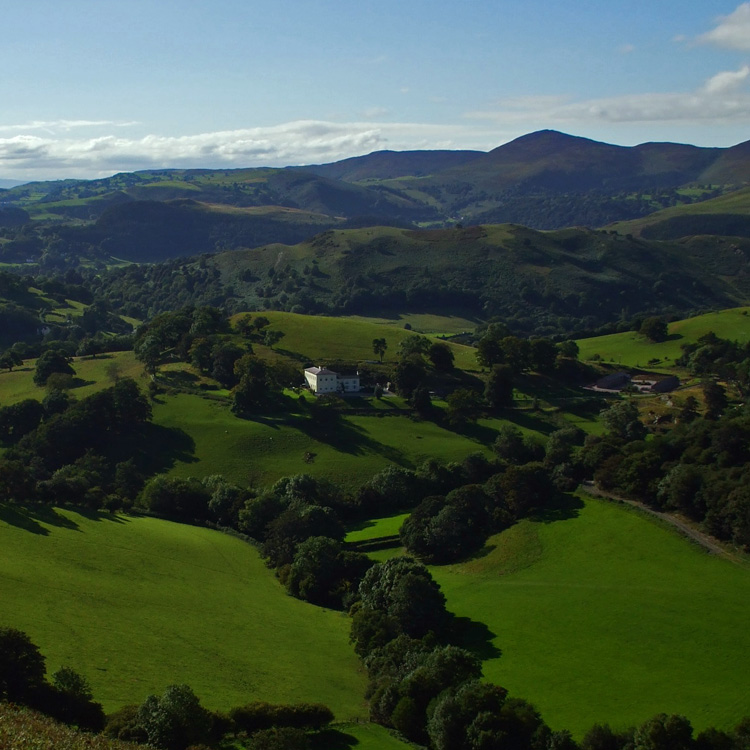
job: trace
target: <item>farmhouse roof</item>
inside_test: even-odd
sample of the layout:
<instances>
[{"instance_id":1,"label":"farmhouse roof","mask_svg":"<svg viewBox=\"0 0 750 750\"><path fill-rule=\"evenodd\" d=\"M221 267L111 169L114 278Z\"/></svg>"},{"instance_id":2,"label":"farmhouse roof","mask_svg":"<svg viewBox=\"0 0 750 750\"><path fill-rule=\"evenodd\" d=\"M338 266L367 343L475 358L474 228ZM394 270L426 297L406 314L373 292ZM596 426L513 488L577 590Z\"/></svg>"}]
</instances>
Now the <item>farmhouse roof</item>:
<instances>
[{"instance_id":1,"label":"farmhouse roof","mask_svg":"<svg viewBox=\"0 0 750 750\"><path fill-rule=\"evenodd\" d=\"M334 372L325 368L314 367L310 367L305 369L305 371L317 376L318 375L338 375Z\"/></svg>"}]
</instances>

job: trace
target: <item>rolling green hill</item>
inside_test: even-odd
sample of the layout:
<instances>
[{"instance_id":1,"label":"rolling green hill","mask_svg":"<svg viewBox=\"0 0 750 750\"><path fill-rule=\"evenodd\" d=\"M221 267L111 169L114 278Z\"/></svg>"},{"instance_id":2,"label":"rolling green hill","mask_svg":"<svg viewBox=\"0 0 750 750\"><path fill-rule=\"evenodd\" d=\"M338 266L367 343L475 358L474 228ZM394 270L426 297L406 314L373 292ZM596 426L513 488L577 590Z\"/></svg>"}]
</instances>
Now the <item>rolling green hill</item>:
<instances>
[{"instance_id":1,"label":"rolling green hill","mask_svg":"<svg viewBox=\"0 0 750 750\"><path fill-rule=\"evenodd\" d=\"M253 546L218 532L155 519L37 508L29 511L2 504L0 514L2 624L25 630L46 656L50 672L68 664L90 680L95 697L110 711L128 703L140 703L149 693L161 693L167 684L188 683L210 709L226 709L256 699L284 702L306 701L327 703L340 719L364 716L364 680L348 642L348 620L342 614L309 605L287 596Z\"/></svg>"},{"instance_id":2,"label":"rolling green hill","mask_svg":"<svg viewBox=\"0 0 750 750\"><path fill-rule=\"evenodd\" d=\"M583 505L538 521L524 521L490 540L480 557L463 564L432 569L447 598L449 610L487 626L500 653L484 662L484 677L535 703L552 728L568 728L578 737L593 724L606 722L617 729L637 724L661 711L686 715L697 730L710 726L732 728L748 709L742 686L750 663L750 636L746 627L750 590L750 570L716 558L638 513L601 501L586 499Z\"/></svg>"},{"instance_id":3,"label":"rolling green hill","mask_svg":"<svg viewBox=\"0 0 750 750\"><path fill-rule=\"evenodd\" d=\"M721 338L741 342L750 341L750 308L734 308L710 313L668 324L669 340L660 343L650 342L644 337L634 332L626 332L578 340L581 359L588 360L597 354L606 362L613 362L632 367L645 367L650 360L658 360L662 367L669 366L682 354L681 345L694 342L711 331Z\"/></svg>"}]
</instances>

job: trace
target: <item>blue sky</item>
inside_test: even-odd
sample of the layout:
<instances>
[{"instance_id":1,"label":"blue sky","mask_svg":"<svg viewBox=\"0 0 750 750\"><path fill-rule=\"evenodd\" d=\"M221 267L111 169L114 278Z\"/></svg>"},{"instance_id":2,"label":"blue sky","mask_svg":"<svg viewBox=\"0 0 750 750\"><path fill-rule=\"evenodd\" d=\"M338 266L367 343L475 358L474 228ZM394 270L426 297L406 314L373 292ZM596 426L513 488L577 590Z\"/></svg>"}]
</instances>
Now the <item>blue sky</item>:
<instances>
[{"instance_id":1,"label":"blue sky","mask_svg":"<svg viewBox=\"0 0 750 750\"><path fill-rule=\"evenodd\" d=\"M548 128L622 145L653 141L685 142L703 146L728 146L750 139L750 3L694 0L596 0L494 0L378 0L272 0L28 0L3 7L0 70L0 178L25 180L99 176L152 167L210 167L275 166L332 161L381 149L491 149L528 132Z\"/></svg>"}]
</instances>

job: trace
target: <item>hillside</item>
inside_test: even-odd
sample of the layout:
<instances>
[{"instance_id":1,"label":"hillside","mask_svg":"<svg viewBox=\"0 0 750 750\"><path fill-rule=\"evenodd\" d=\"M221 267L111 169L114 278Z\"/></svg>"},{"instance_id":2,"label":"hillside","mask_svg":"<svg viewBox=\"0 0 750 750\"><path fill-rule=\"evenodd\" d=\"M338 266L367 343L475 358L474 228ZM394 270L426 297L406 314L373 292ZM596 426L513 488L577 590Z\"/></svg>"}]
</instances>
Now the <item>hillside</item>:
<instances>
[{"instance_id":1,"label":"hillside","mask_svg":"<svg viewBox=\"0 0 750 750\"><path fill-rule=\"evenodd\" d=\"M88 181L68 180L29 183L3 190L0 224L6 228L0 246L0 261L16 263L36 262L47 268L74 263L109 262L114 258L146 262L282 242L290 245L328 227L389 225L440 228L457 224L514 223L545 230L575 226L598 227L618 221L643 218L660 209L696 203L746 185L748 144L722 149L670 143L647 143L632 147L615 146L550 130L528 134L486 153L470 151L381 151L332 163L302 167L218 170L202 169L147 170ZM693 226L691 234L706 233Z\"/></svg>"},{"instance_id":2,"label":"hillside","mask_svg":"<svg viewBox=\"0 0 750 750\"><path fill-rule=\"evenodd\" d=\"M578 737L595 722L607 722L615 729L637 724L656 710L687 715L698 730L710 725L729 729L748 708L736 688L749 666L747 632L743 625L750 586L750 571L709 555L669 530L630 511L602 501L586 499L579 506L537 521L526 521L493 538L476 560L432 570L455 613L486 624L502 654L484 661L485 677L534 702L553 727L567 727Z\"/></svg>"},{"instance_id":3,"label":"hillside","mask_svg":"<svg viewBox=\"0 0 750 750\"><path fill-rule=\"evenodd\" d=\"M6 612L13 612L13 625L27 632L46 656L51 672L66 664L86 675L107 711L142 701L148 694L161 692L167 684L189 683L210 709L225 709L254 700L326 702L342 720L363 715L363 681L347 641L348 621L338 612L313 608L286 595L253 546L218 532L150 518L124 517L89 512L56 511L43 507L28 511L0 504L0 537L4 551L0 591Z\"/></svg>"},{"instance_id":4,"label":"hillside","mask_svg":"<svg viewBox=\"0 0 750 750\"><path fill-rule=\"evenodd\" d=\"M614 233L575 229L543 233L510 224L446 230L416 231L382 227L356 230L331 230L294 246L275 244L256 249L224 253L195 262L183 262L149 268L122 268L91 278L92 289L130 315L143 318L185 304L216 304L219 299L232 310L279 309L295 312L393 317L404 312L451 314L484 319L500 315L515 331L537 335L596 328L639 313L670 314L683 317L701 309L736 306L750 298L750 283L745 273L750 255L750 241L681 243L651 242Z\"/></svg>"},{"instance_id":5,"label":"hillside","mask_svg":"<svg viewBox=\"0 0 750 750\"><path fill-rule=\"evenodd\" d=\"M621 233L630 233L647 239L668 240L699 235L710 235L750 237L750 187L739 190L694 204L670 207L643 218L613 224L611 228Z\"/></svg>"}]
</instances>

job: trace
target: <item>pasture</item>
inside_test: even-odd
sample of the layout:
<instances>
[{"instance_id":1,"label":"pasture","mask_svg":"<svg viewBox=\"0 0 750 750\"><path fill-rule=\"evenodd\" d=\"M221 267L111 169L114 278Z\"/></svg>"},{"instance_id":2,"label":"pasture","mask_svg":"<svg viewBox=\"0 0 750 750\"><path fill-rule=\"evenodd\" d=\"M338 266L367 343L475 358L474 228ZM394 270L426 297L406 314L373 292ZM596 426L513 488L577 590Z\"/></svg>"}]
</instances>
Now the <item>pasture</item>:
<instances>
[{"instance_id":1,"label":"pasture","mask_svg":"<svg viewBox=\"0 0 750 750\"><path fill-rule=\"evenodd\" d=\"M713 332L721 338L742 342L750 341L750 308L742 307L709 313L668 324L669 338L666 342L655 343L634 332L626 332L578 340L581 360L589 360L597 353L604 362L612 362L631 367L658 369L671 367L676 359L682 355L681 345L685 343L694 343L703 335ZM659 360L659 364L655 368L648 365L649 360Z\"/></svg>"},{"instance_id":2,"label":"pasture","mask_svg":"<svg viewBox=\"0 0 750 750\"><path fill-rule=\"evenodd\" d=\"M339 359L353 361L379 360L372 350L372 341L376 338L385 338L388 346L384 356L384 362L395 362L400 342L415 333L393 324L375 322L383 319L343 318L305 315L275 311L264 311L260 313L252 313L253 317L262 316L269 320L271 329L283 331L285 336L276 347L279 351L292 353L314 363L322 359L331 360ZM468 370L479 370L473 348L463 345L446 342L454 354L456 367ZM432 325L442 325L441 319L430 315ZM236 321L243 314L232 317ZM459 327L463 328L463 318Z\"/></svg>"},{"instance_id":3,"label":"pasture","mask_svg":"<svg viewBox=\"0 0 750 750\"><path fill-rule=\"evenodd\" d=\"M275 702L309 701L326 703L341 720L367 716L363 701L364 678L348 640L348 618L340 613L312 606L288 596L251 545L216 531L154 519L41 508L26 510L0 504L0 599L3 603L1 624L25 630L47 658L48 673L66 664L86 676L107 711L141 701L150 693L161 693L167 684L188 683L209 709L225 709L259 699Z\"/></svg>"},{"instance_id":4,"label":"pasture","mask_svg":"<svg viewBox=\"0 0 750 750\"><path fill-rule=\"evenodd\" d=\"M324 430L304 414L286 414L249 420L236 418L225 403L189 394L162 397L154 406L154 423L175 430L181 450L175 454L171 473L178 476L204 476L221 473L234 482L259 486L271 483L283 476L300 473L326 477L348 486L356 486L391 463L411 468L432 457L445 461L461 460L473 452L481 451L488 454L500 420L485 420L488 424L466 432L451 431L431 422L413 420L405 416L373 416L351 415L343 417L335 427ZM309 464L305 459L305 453L315 453L314 460Z\"/></svg>"},{"instance_id":5,"label":"pasture","mask_svg":"<svg viewBox=\"0 0 750 750\"><path fill-rule=\"evenodd\" d=\"M578 739L596 722L622 728L639 723L659 712L685 714L699 731L710 725L725 729L733 727L750 709L744 685L750 668L750 633L746 625L750 609L750 570L711 556L670 530L630 509L600 500L572 498L570 507L549 512L537 520L525 520L491 539L480 555L462 564L431 568L445 593L450 611L489 628L488 642L483 644L485 678L534 703L553 729L569 728Z\"/></svg>"}]
</instances>

